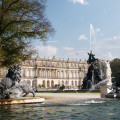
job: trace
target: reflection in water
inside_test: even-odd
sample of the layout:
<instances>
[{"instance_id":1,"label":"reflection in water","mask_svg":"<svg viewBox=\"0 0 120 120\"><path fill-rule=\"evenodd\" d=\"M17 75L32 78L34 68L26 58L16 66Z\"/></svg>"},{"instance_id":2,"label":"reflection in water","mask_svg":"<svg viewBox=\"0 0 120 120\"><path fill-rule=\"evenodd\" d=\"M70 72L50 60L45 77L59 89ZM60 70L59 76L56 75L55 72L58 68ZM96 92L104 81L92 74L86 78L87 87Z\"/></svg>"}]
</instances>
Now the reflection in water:
<instances>
[{"instance_id":1,"label":"reflection in water","mask_svg":"<svg viewBox=\"0 0 120 120\"><path fill-rule=\"evenodd\" d=\"M94 120L107 120L120 119L120 107L117 107L120 105L119 100L120 99L111 99L113 100L107 99L98 99L94 100L90 99L92 100L82 100L78 101L68 102L61 104L30 104L12 105L0 106L0 119L5 120L39 120L43 119L45 120L50 119L54 120L59 119L74 120L72 119L81 120L87 120L85 119Z\"/></svg>"}]
</instances>

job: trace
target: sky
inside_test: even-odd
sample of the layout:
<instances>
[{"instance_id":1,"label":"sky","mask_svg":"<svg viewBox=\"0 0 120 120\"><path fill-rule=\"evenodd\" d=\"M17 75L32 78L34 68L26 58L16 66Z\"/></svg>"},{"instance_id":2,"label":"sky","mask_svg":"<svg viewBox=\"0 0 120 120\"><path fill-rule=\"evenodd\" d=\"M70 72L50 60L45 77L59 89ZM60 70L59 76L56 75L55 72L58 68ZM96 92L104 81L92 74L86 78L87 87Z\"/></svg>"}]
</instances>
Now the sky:
<instances>
[{"instance_id":1,"label":"sky","mask_svg":"<svg viewBox=\"0 0 120 120\"><path fill-rule=\"evenodd\" d=\"M40 57L51 58L54 56L58 59L64 60L63 59L67 60L69 58L72 60L84 60L88 59L88 55L87 52L90 52L91 49L94 55L95 53L95 57L101 59L112 60L115 58L120 58L120 0L47 0L46 7L46 16L51 23L56 32L54 36L50 37L49 38L46 44L46 46L43 46L41 42L38 42L34 43L38 51Z\"/></svg>"}]
</instances>

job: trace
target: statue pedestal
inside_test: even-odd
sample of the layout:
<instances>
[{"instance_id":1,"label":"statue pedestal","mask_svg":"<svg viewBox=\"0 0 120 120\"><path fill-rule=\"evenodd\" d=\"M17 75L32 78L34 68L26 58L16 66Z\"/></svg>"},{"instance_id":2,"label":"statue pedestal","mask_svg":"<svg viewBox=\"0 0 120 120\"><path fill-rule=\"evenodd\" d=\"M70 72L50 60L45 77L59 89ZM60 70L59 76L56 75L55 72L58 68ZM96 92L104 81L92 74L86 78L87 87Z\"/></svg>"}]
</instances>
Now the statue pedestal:
<instances>
[{"instance_id":1,"label":"statue pedestal","mask_svg":"<svg viewBox=\"0 0 120 120\"><path fill-rule=\"evenodd\" d=\"M35 103L42 103L46 100L44 98L34 97L22 97L18 99L0 99L0 105L6 105L10 104L8 105L13 104L28 104L32 103L30 104Z\"/></svg>"},{"instance_id":2,"label":"statue pedestal","mask_svg":"<svg viewBox=\"0 0 120 120\"><path fill-rule=\"evenodd\" d=\"M100 84L100 88L101 98L106 98L106 95L112 91L108 88L110 88L112 84L113 83L109 82L106 84Z\"/></svg>"}]
</instances>

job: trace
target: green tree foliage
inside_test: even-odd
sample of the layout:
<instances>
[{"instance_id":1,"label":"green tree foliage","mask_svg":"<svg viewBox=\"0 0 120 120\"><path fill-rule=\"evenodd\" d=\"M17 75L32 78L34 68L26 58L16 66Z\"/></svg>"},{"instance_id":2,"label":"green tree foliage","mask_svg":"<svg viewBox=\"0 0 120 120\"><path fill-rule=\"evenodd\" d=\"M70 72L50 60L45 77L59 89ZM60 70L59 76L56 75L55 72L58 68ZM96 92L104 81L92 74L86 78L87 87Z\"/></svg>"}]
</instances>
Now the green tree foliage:
<instances>
[{"instance_id":1,"label":"green tree foliage","mask_svg":"<svg viewBox=\"0 0 120 120\"><path fill-rule=\"evenodd\" d=\"M118 71L120 71L120 59L118 58L116 58L110 62L110 64L112 72L112 77L115 77Z\"/></svg>"},{"instance_id":2,"label":"green tree foliage","mask_svg":"<svg viewBox=\"0 0 120 120\"><path fill-rule=\"evenodd\" d=\"M49 21L45 16L45 11L46 5L45 7L46 0L0 0L0 51L5 54L1 54L2 56L0 57L5 59L0 59L1 64L1 68L3 66L8 67L14 64L19 63L29 58L35 51L31 46L31 42L34 38L34 40L40 39L39 40L43 41L43 43L47 40L49 36L54 34L54 30Z\"/></svg>"}]
</instances>

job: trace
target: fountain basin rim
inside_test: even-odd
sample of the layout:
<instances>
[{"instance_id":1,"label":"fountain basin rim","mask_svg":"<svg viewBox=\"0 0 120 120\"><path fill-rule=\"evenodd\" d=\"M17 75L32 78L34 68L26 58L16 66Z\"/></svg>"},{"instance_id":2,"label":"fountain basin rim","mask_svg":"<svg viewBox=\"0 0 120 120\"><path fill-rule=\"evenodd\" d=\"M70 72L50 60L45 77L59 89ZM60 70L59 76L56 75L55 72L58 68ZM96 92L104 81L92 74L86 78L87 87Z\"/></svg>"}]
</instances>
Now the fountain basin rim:
<instances>
[{"instance_id":1,"label":"fountain basin rim","mask_svg":"<svg viewBox=\"0 0 120 120\"><path fill-rule=\"evenodd\" d=\"M0 105L6 105L19 104L30 104L37 103L41 103L45 102L45 98L35 97L20 97L22 98L10 99L0 99Z\"/></svg>"}]
</instances>

